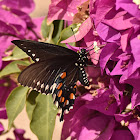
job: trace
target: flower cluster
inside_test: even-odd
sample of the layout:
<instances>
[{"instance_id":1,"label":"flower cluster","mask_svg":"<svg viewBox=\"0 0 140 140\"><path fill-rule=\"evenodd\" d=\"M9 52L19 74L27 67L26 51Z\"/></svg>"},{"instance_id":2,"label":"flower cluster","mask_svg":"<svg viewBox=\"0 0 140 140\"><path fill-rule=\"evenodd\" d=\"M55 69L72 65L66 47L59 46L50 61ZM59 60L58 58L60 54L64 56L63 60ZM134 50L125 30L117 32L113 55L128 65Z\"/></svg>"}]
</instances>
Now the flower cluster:
<instances>
[{"instance_id":1,"label":"flower cluster","mask_svg":"<svg viewBox=\"0 0 140 140\"><path fill-rule=\"evenodd\" d=\"M28 0L28 2L23 0L1 0L0 3L0 68L1 70L5 68L10 62L7 61L7 62L2 61L2 57L8 56L13 48L11 45L12 45L11 41L15 39L25 39L38 40L40 37L40 28L43 18L44 17L38 18L32 18L28 15L34 10L35 6L34 1L32 0ZM6 107L6 102L7 98L12 90L16 87L17 87L17 83L14 82L12 76L5 76L0 78L0 119L7 119ZM25 134L24 130L20 129L15 129L14 132L16 139L17 140L21 140L21 139L25 140L25 138L23 136L24 132ZM0 135L2 135L6 133L7 132L4 128L1 122L0 124ZM7 139L11 140L10 138Z\"/></svg>"},{"instance_id":2,"label":"flower cluster","mask_svg":"<svg viewBox=\"0 0 140 140\"><path fill-rule=\"evenodd\" d=\"M1 58L7 54L4 53L7 48L12 44L11 41L15 39L27 39L36 40L39 38L39 34L38 34L40 29L39 28L41 24L42 20L42 18L40 18L30 19L32 18L28 15L34 10L35 6L33 0L29 0L28 2L21 0L12 0L14 1L6 0L4 0L0 1L0 40L0 69L2 65L2 61Z\"/></svg>"},{"instance_id":3,"label":"flower cluster","mask_svg":"<svg viewBox=\"0 0 140 140\"><path fill-rule=\"evenodd\" d=\"M77 23L79 27L78 31L72 36L61 42L66 43L75 42L75 37L77 41L81 42L80 47L84 44L89 52L90 61L97 67L89 66L87 68L88 77L90 82L90 87L78 87L80 96L82 93L82 96L77 98L75 102L74 109L70 111L70 113L64 116L65 121L63 126L62 135L63 140L70 136L74 139L82 140L83 139L91 140L95 139L114 140L120 139L135 140L140 140L140 85L139 87L140 79L140 46L139 48L140 40L140 4L138 0L133 1L131 0L57 0L53 0L49 8L48 19L48 24L54 20L64 20L68 25ZM75 50L74 46L69 48Z\"/></svg>"}]
</instances>

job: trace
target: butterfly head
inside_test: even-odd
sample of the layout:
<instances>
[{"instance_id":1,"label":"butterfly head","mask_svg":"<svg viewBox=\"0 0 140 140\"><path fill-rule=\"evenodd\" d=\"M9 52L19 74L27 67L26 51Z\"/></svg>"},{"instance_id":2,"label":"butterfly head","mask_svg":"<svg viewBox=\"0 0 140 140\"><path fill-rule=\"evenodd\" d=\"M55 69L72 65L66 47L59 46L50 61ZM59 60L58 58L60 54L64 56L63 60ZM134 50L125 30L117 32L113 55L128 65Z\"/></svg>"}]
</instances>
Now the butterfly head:
<instances>
[{"instance_id":1,"label":"butterfly head","mask_svg":"<svg viewBox=\"0 0 140 140\"><path fill-rule=\"evenodd\" d=\"M82 63L82 66L86 66L86 65L88 61L87 52L86 54L86 49L82 49L78 52L79 56L79 59L78 60L81 65Z\"/></svg>"}]
</instances>

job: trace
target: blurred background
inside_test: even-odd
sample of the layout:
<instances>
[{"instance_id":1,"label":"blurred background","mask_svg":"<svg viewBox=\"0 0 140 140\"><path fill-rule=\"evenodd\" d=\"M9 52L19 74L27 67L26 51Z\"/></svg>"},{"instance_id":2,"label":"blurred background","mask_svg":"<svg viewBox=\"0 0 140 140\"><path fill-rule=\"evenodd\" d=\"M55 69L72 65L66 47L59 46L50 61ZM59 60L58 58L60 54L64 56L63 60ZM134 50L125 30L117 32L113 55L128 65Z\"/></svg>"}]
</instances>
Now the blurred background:
<instances>
[{"instance_id":1,"label":"blurred background","mask_svg":"<svg viewBox=\"0 0 140 140\"><path fill-rule=\"evenodd\" d=\"M30 129L28 116L27 116L25 108L24 109L18 116L15 121L15 124L17 127L18 128L24 129L26 131L24 135L25 137L26 138L30 138L32 140L38 140L36 136L36 135L33 134ZM50 0L34 0L34 1L36 4L35 10L31 14L32 17L40 17L44 16L45 17L47 15L48 9L50 2ZM60 138L60 136L63 122L59 122L59 117L56 118L56 123L54 132L53 136L53 140L59 140ZM0 140L6 140L9 136L12 139L16 138L15 137L13 133L13 129L11 129L6 135L0 136ZM2 124L3 123L6 130L7 130L8 126L8 121L6 120L2 120Z\"/></svg>"}]
</instances>

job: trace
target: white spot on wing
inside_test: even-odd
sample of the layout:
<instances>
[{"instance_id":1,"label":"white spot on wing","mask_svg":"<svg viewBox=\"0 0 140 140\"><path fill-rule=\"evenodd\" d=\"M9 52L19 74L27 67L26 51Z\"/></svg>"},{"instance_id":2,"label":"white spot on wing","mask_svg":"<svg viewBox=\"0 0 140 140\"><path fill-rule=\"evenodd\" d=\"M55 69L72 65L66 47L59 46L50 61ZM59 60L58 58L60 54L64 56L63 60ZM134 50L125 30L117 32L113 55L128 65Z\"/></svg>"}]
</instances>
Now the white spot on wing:
<instances>
[{"instance_id":1,"label":"white spot on wing","mask_svg":"<svg viewBox=\"0 0 140 140\"><path fill-rule=\"evenodd\" d=\"M31 52L31 50L28 50L28 52Z\"/></svg>"},{"instance_id":2,"label":"white spot on wing","mask_svg":"<svg viewBox=\"0 0 140 140\"><path fill-rule=\"evenodd\" d=\"M59 107L59 105L57 101L55 105L58 107Z\"/></svg>"},{"instance_id":3,"label":"white spot on wing","mask_svg":"<svg viewBox=\"0 0 140 140\"><path fill-rule=\"evenodd\" d=\"M36 54L32 54L33 58L35 55Z\"/></svg>"},{"instance_id":4,"label":"white spot on wing","mask_svg":"<svg viewBox=\"0 0 140 140\"><path fill-rule=\"evenodd\" d=\"M35 88L33 89L37 91L37 88Z\"/></svg>"},{"instance_id":5,"label":"white spot on wing","mask_svg":"<svg viewBox=\"0 0 140 140\"><path fill-rule=\"evenodd\" d=\"M69 109L73 109L73 105L72 107L71 105Z\"/></svg>"},{"instance_id":6,"label":"white spot on wing","mask_svg":"<svg viewBox=\"0 0 140 140\"><path fill-rule=\"evenodd\" d=\"M50 85L46 85L45 90L48 90L49 86Z\"/></svg>"},{"instance_id":7,"label":"white spot on wing","mask_svg":"<svg viewBox=\"0 0 140 140\"><path fill-rule=\"evenodd\" d=\"M69 103L69 100L68 99L66 105L70 104Z\"/></svg>"},{"instance_id":8,"label":"white spot on wing","mask_svg":"<svg viewBox=\"0 0 140 140\"><path fill-rule=\"evenodd\" d=\"M44 82L41 86L41 88L44 88Z\"/></svg>"},{"instance_id":9,"label":"white spot on wing","mask_svg":"<svg viewBox=\"0 0 140 140\"><path fill-rule=\"evenodd\" d=\"M38 81L37 84L37 86L40 85L40 81Z\"/></svg>"},{"instance_id":10,"label":"white spot on wing","mask_svg":"<svg viewBox=\"0 0 140 140\"><path fill-rule=\"evenodd\" d=\"M54 92L53 97L53 101L55 101L56 95Z\"/></svg>"},{"instance_id":11,"label":"white spot on wing","mask_svg":"<svg viewBox=\"0 0 140 140\"><path fill-rule=\"evenodd\" d=\"M39 58L36 58L37 63L39 60Z\"/></svg>"}]
</instances>

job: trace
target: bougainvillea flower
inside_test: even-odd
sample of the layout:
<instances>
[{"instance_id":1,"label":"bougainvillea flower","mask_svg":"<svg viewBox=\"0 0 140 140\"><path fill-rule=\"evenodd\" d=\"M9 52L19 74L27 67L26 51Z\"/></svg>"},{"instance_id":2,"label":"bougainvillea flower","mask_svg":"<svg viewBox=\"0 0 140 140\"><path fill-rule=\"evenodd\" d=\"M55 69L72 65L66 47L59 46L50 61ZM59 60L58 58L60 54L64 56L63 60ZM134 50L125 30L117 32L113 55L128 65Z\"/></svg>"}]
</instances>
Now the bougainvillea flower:
<instances>
[{"instance_id":1,"label":"bougainvillea flower","mask_svg":"<svg viewBox=\"0 0 140 140\"><path fill-rule=\"evenodd\" d=\"M115 122L113 118L112 119L109 117L105 115L98 113L96 115L96 112L94 117L93 115L93 118L87 121L83 127L82 125L82 129L79 136L79 140L83 140L88 139L88 140L99 139L110 139L114 130L115 124ZM106 126L107 124L107 128Z\"/></svg>"},{"instance_id":2,"label":"bougainvillea flower","mask_svg":"<svg viewBox=\"0 0 140 140\"><path fill-rule=\"evenodd\" d=\"M11 1L7 0L9 1L1 1L0 4L1 5L0 10L0 25L1 23L0 32L0 46L1 44L0 51L0 57L1 57L5 56L4 51L11 45L11 41L15 39L30 39L35 40L39 39L40 36L39 31L40 33L40 29L41 23L43 18L40 18L32 20L28 14L28 13L32 11L34 7L34 4L32 0L31 0L27 3L26 3L21 0L15 1L15 0L11 2ZM2 61L0 59L0 65ZM28 11L25 11L26 10Z\"/></svg>"},{"instance_id":3,"label":"bougainvillea flower","mask_svg":"<svg viewBox=\"0 0 140 140\"><path fill-rule=\"evenodd\" d=\"M140 58L139 55L140 51L139 47L137 47L140 42L139 37L138 39L138 34L134 34L136 35L133 35L131 39L130 38L131 52L129 53L125 53L121 54L118 58L120 59L111 73L111 75L122 75L120 79L120 83L126 83L130 84L136 88L139 88L138 84L136 82L137 78L139 81L139 71L138 69L140 65L139 62Z\"/></svg>"},{"instance_id":4,"label":"bougainvillea flower","mask_svg":"<svg viewBox=\"0 0 140 140\"><path fill-rule=\"evenodd\" d=\"M107 115L114 115L116 112L117 108L117 104L115 98L113 97L113 93L110 89L106 90L102 93L102 89L101 91L100 89L96 91L98 96L98 99L97 97L93 98L93 100L87 103L86 107L90 109L93 109L103 113Z\"/></svg>"},{"instance_id":5,"label":"bougainvillea flower","mask_svg":"<svg viewBox=\"0 0 140 140\"><path fill-rule=\"evenodd\" d=\"M0 6L4 6L2 7L6 6L9 10L9 8L13 8L14 6L14 9L20 9L26 13L30 13L34 10L35 6L35 4L33 0L28 0L28 2L21 0L11 0L13 1L9 0L4 0L0 1Z\"/></svg>"},{"instance_id":6,"label":"bougainvillea flower","mask_svg":"<svg viewBox=\"0 0 140 140\"><path fill-rule=\"evenodd\" d=\"M113 117L105 115L95 110L87 108L86 106L88 102L91 102L93 98L94 97L89 94L87 94L82 97L80 97L75 100L75 104L73 110L70 110L69 114L65 115L64 119L65 119L62 131L61 140L65 139L69 136L71 136L72 139L78 139L80 140L87 139L91 140L96 138L100 139L105 138L111 138L112 135L114 131L115 123Z\"/></svg>"},{"instance_id":7,"label":"bougainvillea flower","mask_svg":"<svg viewBox=\"0 0 140 140\"><path fill-rule=\"evenodd\" d=\"M130 22L135 18L126 13L126 11L120 11L122 10L118 11L115 11L117 10L113 9L108 13L107 13L106 17L102 22L108 25L109 26L110 26L117 30L123 30L128 29L132 27L132 23Z\"/></svg>"},{"instance_id":8,"label":"bougainvillea flower","mask_svg":"<svg viewBox=\"0 0 140 140\"><path fill-rule=\"evenodd\" d=\"M140 16L140 10L138 9L138 5L137 5L131 0L116 0L116 9L122 8L123 9L133 16L137 18L139 18Z\"/></svg>"},{"instance_id":9,"label":"bougainvillea flower","mask_svg":"<svg viewBox=\"0 0 140 140\"><path fill-rule=\"evenodd\" d=\"M15 136L15 140L31 140L27 138L24 138L24 136L25 130L21 129L16 129L13 131ZM10 138L9 138L6 140L14 140Z\"/></svg>"},{"instance_id":10,"label":"bougainvillea flower","mask_svg":"<svg viewBox=\"0 0 140 140\"><path fill-rule=\"evenodd\" d=\"M72 21L75 14L78 12L77 7L79 6L86 1L88 0L62 0L64 1L58 0L51 0L51 3L49 7L48 17L47 20L48 18L48 23L50 23L54 20L61 20Z\"/></svg>"},{"instance_id":11,"label":"bougainvillea flower","mask_svg":"<svg viewBox=\"0 0 140 140\"><path fill-rule=\"evenodd\" d=\"M139 133L140 127L140 122L139 124L140 114L140 106L136 106L136 107L130 110L129 113L126 109L127 112L125 112L125 109L123 113L124 114L115 114L115 117L118 122L120 122L124 121L126 127L128 126L129 129L133 135L135 139L135 140L139 140L140 136L140 131Z\"/></svg>"}]
</instances>

